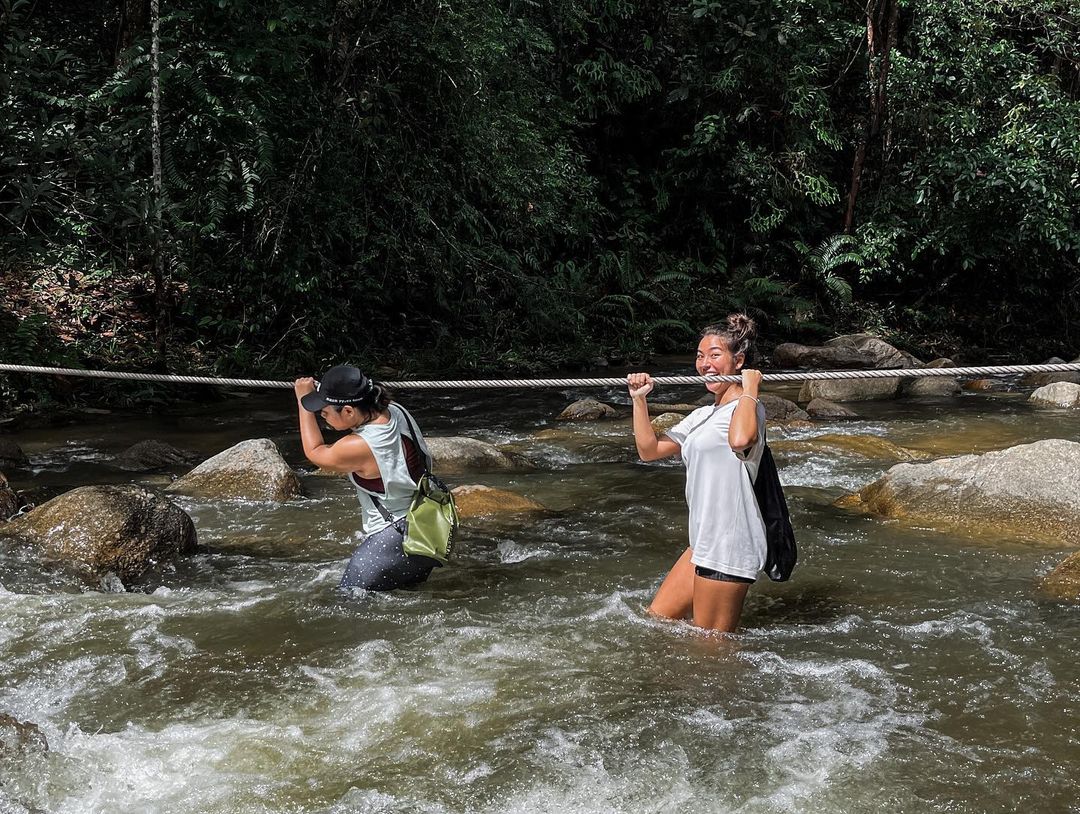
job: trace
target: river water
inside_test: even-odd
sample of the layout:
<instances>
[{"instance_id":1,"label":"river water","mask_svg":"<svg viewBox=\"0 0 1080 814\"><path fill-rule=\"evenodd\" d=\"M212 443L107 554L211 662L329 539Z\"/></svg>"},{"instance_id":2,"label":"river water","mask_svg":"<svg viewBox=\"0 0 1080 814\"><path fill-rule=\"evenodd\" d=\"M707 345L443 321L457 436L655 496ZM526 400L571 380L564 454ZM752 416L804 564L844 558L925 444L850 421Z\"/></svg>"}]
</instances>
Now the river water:
<instances>
[{"instance_id":1,"label":"river water","mask_svg":"<svg viewBox=\"0 0 1080 814\"><path fill-rule=\"evenodd\" d=\"M1079 812L1080 607L1043 599L1036 585L1070 551L986 534L974 540L834 509L833 500L877 477L894 462L813 445L812 437L828 433L872 435L933 455L980 452L1051 437L1080 439L1077 412L1031 408L1020 394L855 405L863 419L771 433L800 545L801 562L789 584L758 583L750 591L740 636L709 638L687 625L653 621L643 609L685 543L686 517L680 465L637 462L627 420L565 427L552 419L580 391L402 395L428 435L466 434L514 447L539 463L533 473L473 475L455 480L514 489L550 508L540 519L473 522L462 531L457 560L416 591L342 597L335 588L358 532L356 501L339 478L304 477L307 498L283 505L179 501L195 520L202 549L151 593L80 592L57 576L46 581L10 556L0 560L0 711L36 723L49 738L49 754L0 766L0 811L97 812L776 812ZM112 470L106 461L134 441L155 437L207 456L247 437L271 437L291 462L302 465L290 392L273 392L154 416L107 416L82 426L24 432L17 438L34 465L13 484L46 495L87 483L166 481ZM672 401L697 400L684 390L663 394Z\"/></svg>"}]
</instances>

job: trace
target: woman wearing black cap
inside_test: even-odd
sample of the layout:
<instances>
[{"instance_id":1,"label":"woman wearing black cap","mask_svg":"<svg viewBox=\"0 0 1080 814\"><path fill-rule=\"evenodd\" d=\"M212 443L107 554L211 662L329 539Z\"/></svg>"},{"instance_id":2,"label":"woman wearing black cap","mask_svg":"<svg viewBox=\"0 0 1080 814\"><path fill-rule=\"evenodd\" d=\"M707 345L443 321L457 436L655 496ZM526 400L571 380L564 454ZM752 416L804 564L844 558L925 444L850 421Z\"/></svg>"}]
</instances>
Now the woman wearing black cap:
<instances>
[{"instance_id":1,"label":"woman wearing black cap","mask_svg":"<svg viewBox=\"0 0 1080 814\"><path fill-rule=\"evenodd\" d=\"M406 554L402 547L406 515L418 480L432 464L429 449L411 417L401 405L392 402L388 389L366 377L357 367L341 365L330 368L318 383L313 378L297 378L294 387L298 402L301 439L306 457L321 468L347 474L361 505L365 536L351 558L342 579L341 587L371 590L389 590L421 583L439 562L431 557ZM352 432L332 444L326 444L316 418L317 412L333 430Z\"/></svg>"}]
</instances>

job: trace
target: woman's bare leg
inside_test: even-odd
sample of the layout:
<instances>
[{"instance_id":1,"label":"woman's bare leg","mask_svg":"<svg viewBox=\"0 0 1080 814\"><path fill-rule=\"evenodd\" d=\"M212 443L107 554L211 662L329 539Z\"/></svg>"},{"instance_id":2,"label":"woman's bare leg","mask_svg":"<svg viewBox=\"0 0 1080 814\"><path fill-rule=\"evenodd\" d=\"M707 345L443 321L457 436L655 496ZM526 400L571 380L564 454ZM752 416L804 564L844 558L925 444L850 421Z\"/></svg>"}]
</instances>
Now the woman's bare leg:
<instances>
[{"instance_id":1,"label":"woman's bare leg","mask_svg":"<svg viewBox=\"0 0 1080 814\"><path fill-rule=\"evenodd\" d=\"M670 619L684 619L689 616L694 606L694 567L690 560L691 550L687 548L670 570L657 592L649 608L651 614Z\"/></svg>"},{"instance_id":2,"label":"woman's bare leg","mask_svg":"<svg viewBox=\"0 0 1080 814\"><path fill-rule=\"evenodd\" d=\"M694 575L692 593L693 621L697 627L731 633L735 631L738 625L746 595L750 586L749 583L732 582L709 579Z\"/></svg>"}]
</instances>

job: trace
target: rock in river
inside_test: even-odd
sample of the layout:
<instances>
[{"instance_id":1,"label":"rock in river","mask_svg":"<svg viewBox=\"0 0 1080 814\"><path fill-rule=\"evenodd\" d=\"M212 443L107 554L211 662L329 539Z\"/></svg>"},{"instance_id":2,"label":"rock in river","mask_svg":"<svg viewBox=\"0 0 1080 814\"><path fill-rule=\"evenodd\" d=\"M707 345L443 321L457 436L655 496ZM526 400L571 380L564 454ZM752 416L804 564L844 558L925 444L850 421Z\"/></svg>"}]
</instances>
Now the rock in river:
<instances>
[{"instance_id":1,"label":"rock in river","mask_svg":"<svg viewBox=\"0 0 1080 814\"><path fill-rule=\"evenodd\" d=\"M545 507L537 502L511 491L479 485L463 485L452 490L460 518L464 520L468 518L544 511Z\"/></svg>"},{"instance_id":2,"label":"rock in river","mask_svg":"<svg viewBox=\"0 0 1080 814\"><path fill-rule=\"evenodd\" d=\"M583 421L609 419L617 417L617 411L609 405L600 402L594 399L586 398L574 402L565 408L557 418L558 420L573 421Z\"/></svg>"},{"instance_id":3,"label":"rock in river","mask_svg":"<svg viewBox=\"0 0 1080 814\"><path fill-rule=\"evenodd\" d=\"M1052 596L1063 599L1080 600L1080 553L1075 553L1064 560L1044 579L1041 587L1043 591Z\"/></svg>"},{"instance_id":4,"label":"rock in river","mask_svg":"<svg viewBox=\"0 0 1080 814\"><path fill-rule=\"evenodd\" d=\"M113 465L126 471L149 472L176 466L187 466L193 463L192 455L178 449L167 443L152 439L138 442L125 450L113 461Z\"/></svg>"},{"instance_id":5,"label":"rock in river","mask_svg":"<svg viewBox=\"0 0 1080 814\"><path fill-rule=\"evenodd\" d=\"M203 499L230 499L283 502L302 493L300 482L296 474L283 459L275 444L268 439L252 439L240 443L208 459L169 486L167 491Z\"/></svg>"},{"instance_id":6,"label":"rock in river","mask_svg":"<svg viewBox=\"0 0 1080 814\"><path fill-rule=\"evenodd\" d=\"M0 467L9 470L24 467L29 463L27 457L19 445L14 441L4 436L0 436Z\"/></svg>"},{"instance_id":7,"label":"rock in river","mask_svg":"<svg viewBox=\"0 0 1080 814\"><path fill-rule=\"evenodd\" d=\"M892 466L884 476L855 494L839 500L839 505L865 508L873 513L976 535L1010 536L1055 543L1080 544L1080 478L1080 443L1059 439L1050 439L998 451Z\"/></svg>"},{"instance_id":8,"label":"rock in river","mask_svg":"<svg viewBox=\"0 0 1080 814\"><path fill-rule=\"evenodd\" d=\"M1080 408L1080 385L1069 382L1056 382L1038 388L1030 395L1030 401L1040 404L1069 408Z\"/></svg>"},{"instance_id":9,"label":"rock in river","mask_svg":"<svg viewBox=\"0 0 1080 814\"><path fill-rule=\"evenodd\" d=\"M137 485L85 486L65 493L0 527L0 534L17 538L36 548L44 561L70 564L78 570L100 578L111 571L124 582L141 577L153 568L179 555L194 552L197 540L195 529L189 516L160 493Z\"/></svg>"},{"instance_id":10,"label":"rock in river","mask_svg":"<svg viewBox=\"0 0 1080 814\"><path fill-rule=\"evenodd\" d=\"M531 464L520 456L505 453L493 445L480 440L462 436L454 437L435 437L426 439L434 461L434 471L438 476L460 474L472 471L509 471L533 468Z\"/></svg>"}]
</instances>

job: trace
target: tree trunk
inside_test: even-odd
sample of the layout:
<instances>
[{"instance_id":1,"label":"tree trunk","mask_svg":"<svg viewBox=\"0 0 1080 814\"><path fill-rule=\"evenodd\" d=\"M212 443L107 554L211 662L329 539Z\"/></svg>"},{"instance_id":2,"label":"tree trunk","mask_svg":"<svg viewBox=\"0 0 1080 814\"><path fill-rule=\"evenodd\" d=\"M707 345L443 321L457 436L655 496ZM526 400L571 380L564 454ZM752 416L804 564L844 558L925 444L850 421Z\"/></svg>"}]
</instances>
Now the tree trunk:
<instances>
[{"instance_id":1,"label":"tree trunk","mask_svg":"<svg viewBox=\"0 0 1080 814\"><path fill-rule=\"evenodd\" d=\"M869 89L869 111L864 129L854 158L843 231L849 234L854 230L855 210L869 147L880 140L882 130L887 120L887 85L891 52L897 38L899 9L897 0L868 0L866 11L868 58L867 74Z\"/></svg>"},{"instance_id":2,"label":"tree trunk","mask_svg":"<svg viewBox=\"0 0 1080 814\"><path fill-rule=\"evenodd\" d=\"M121 63L122 56L146 30L150 10L147 0L120 0L120 18L114 48L114 63L118 68Z\"/></svg>"},{"instance_id":3,"label":"tree trunk","mask_svg":"<svg viewBox=\"0 0 1080 814\"><path fill-rule=\"evenodd\" d=\"M152 262L154 286L155 318L155 348L158 366L165 367L166 307L164 261L162 250L162 174L160 108L160 73L159 0L151 0L151 31L152 167L153 198L152 203Z\"/></svg>"}]
</instances>

